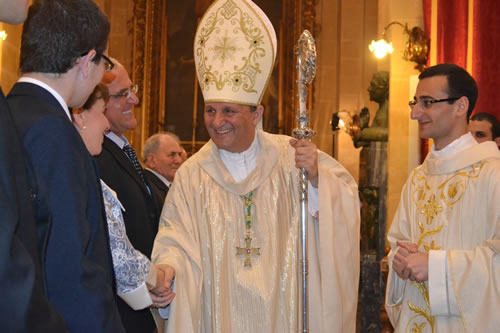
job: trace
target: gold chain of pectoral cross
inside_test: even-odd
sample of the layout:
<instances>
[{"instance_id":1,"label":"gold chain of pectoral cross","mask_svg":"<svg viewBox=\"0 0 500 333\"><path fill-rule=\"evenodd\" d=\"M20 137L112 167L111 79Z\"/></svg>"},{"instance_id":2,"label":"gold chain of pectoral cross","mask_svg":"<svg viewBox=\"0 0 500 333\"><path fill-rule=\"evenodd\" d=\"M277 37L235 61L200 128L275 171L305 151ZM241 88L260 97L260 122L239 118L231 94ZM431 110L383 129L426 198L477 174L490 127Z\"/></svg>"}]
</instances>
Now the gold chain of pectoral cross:
<instances>
[{"instance_id":1,"label":"gold chain of pectoral cross","mask_svg":"<svg viewBox=\"0 0 500 333\"><path fill-rule=\"evenodd\" d=\"M244 267L252 267L251 260L251 255L260 255L260 248L252 248L251 245L252 240L251 236L252 218L252 206L254 206L254 202L252 200L254 194L252 190L248 195L242 197L245 202L245 218L246 234L245 241L246 247L236 247L237 255L245 255Z\"/></svg>"}]
</instances>

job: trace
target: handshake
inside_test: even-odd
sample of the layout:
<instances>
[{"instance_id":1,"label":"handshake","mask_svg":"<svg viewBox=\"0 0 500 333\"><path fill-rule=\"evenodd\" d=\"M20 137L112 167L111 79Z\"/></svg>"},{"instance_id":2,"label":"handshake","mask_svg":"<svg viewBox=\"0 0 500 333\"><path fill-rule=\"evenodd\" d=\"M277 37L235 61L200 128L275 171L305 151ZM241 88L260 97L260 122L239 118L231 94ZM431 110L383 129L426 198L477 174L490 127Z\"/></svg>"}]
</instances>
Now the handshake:
<instances>
[{"instance_id":1,"label":"handshake","mask_svg":"<svg viewBox=\"0 0 500 333\"><path fill-rule=\"evenodd\" d=\"M168 265L162 264L155 265L151 263L151 269L156 269L156 285L148 285L148 289L153 303L151 307L158 308L163 308L170 304L174 298L176 294L171 289L174 277L175 277L175 272L174 268Z\"/></svg>"}]
</instances>

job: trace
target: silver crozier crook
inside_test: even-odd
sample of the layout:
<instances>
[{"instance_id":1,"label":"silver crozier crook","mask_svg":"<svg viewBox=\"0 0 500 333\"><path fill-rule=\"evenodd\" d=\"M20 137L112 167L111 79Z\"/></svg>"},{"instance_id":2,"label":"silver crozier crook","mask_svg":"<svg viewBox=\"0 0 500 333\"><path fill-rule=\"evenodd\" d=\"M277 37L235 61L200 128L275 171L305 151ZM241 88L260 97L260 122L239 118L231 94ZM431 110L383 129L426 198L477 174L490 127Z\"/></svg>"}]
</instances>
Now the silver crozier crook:
<instances>
[{"instance_id":1,"label":"silver crozier crook","mask_svg":"<svg viewBox=\"0 0 500 333\"><path fill-rule=\"evenodd\" d=\"M315 76L316 70L316 48L314 39L308 30L304 30L297 44L296 50L298 62L297 66L298 78L297 82L298 86L299 108L297 112L297 116L298 128L293 129L293 137L297 139L311 139L316 133L308 127L309 117L307 107L307 100L308 90L307 85L311 84ZM302 311L302 332L309 332L308 311L307 277L308 273L308 252L307 235L308 205L308 183L306 170L302 167L299 174L300 185L299 192L300 196L301 238L301 263L302 291L301 309Z\"/></svg>"}]
</instances>

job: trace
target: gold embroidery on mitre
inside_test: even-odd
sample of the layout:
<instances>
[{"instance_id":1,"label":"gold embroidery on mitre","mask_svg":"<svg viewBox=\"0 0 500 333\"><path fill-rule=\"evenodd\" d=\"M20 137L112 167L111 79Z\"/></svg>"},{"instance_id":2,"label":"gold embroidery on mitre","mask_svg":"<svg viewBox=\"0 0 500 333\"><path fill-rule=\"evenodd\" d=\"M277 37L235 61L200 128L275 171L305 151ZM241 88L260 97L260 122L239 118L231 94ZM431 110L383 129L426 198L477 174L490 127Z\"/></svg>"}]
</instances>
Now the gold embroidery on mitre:
<instances>
[{"instance_id":1,"label":"gold embroidery on mitre","mask_svg":"<svg viewBox=\"0 0 500 333\"><path fill-rule=\"evenodd\" d=\"M242 9L236 0L221 1L222 4L214 4L203 17L196 35L195 48L195 57L198 77L201 89L206 100L217 101L237 98L239 103L250 104L258 104L265 88L274 64L274 45L269 32L260 19L268 19L259 17L248 4L249 9Z\"/></svg>"},{"instance_id":2,"label":"gold embroidery on mitre","mask_svg":"<svg viewBox=\"0 0 500 333\"><path fill-rule=\"evenodd\" d=\"M228 36L226 30L226 34L222 38L218 37L216 39L217 41L215 46L209 49L209 50L213 52L213 57L214 59L218 58L223 66L227 59L234 60L234 56L235 52L239 50L236 42L237 38L232 38Z\"/></svg>"}]
</instances>

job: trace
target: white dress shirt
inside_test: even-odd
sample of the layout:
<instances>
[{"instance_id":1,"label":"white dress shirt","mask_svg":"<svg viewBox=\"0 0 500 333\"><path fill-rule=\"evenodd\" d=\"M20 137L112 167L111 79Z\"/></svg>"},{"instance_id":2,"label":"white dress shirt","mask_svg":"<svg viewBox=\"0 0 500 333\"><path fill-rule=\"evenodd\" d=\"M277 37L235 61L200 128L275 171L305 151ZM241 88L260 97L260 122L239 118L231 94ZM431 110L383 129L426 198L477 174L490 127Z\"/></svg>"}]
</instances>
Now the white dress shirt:
<instances>
[{"instance_id":1,"label":"white dress shirt","mask_svg":"<svg viewBox=\"0 0 500 333\"><path fill-rule=\"evenodd\" d=\"M146 170L148 170L154 174L169 188L170 188L171 184L165 177L154 170L150 168L146 168Z\"/></svg>"}]
</instances>

